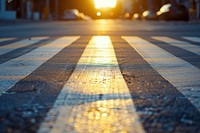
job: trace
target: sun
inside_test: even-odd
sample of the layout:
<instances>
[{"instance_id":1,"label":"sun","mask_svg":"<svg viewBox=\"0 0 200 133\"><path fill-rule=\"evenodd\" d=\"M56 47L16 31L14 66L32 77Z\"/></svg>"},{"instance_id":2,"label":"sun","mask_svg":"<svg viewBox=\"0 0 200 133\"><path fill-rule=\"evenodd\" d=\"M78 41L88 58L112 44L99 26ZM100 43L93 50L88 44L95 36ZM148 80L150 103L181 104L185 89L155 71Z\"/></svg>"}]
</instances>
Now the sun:
<instances>
[{"instance_id":1,"label":"sun","mask_svg":"<svg viewBox=\"0 0 200 133\"><path fill-rule=\"evenodd\" d=\"M116 7L117 0L94 0L95 6L96 9L105 8L112 8Z\"/></svg>"}]
</instances>

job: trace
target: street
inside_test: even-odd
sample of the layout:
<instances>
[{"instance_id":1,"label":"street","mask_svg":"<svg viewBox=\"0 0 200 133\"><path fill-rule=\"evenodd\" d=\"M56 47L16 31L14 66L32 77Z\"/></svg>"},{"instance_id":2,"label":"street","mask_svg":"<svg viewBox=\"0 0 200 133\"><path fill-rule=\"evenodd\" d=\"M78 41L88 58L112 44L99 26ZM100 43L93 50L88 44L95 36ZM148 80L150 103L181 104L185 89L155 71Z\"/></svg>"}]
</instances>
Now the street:
<instances>
[{"instance_id":1,"label":"street","mask_svg":"<svg viewBox=\"0 0 200 133\"><path fill-rule=\"evenodd\" d=\"M32 132L45 133L74 133L78 132L85 133L113 133L200 133L200 22L152 21L136 21L115 19L102 20L78 21L19 21L7 23L0 23L0 124L0 133L28 133Z\"/></svg>"}]
</instances>

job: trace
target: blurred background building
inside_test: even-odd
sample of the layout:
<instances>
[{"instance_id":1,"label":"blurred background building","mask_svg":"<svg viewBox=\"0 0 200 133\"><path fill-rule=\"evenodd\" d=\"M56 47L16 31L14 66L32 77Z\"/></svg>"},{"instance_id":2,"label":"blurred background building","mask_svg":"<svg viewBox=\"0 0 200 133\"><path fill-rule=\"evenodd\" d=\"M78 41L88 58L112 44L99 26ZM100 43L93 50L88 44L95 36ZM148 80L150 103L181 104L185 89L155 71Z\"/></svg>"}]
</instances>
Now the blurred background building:
<instances>
[{"instance_id":1,"label":"blurred background building","mask_svg":"<svg viewBox=\"0 0 200 133\"><path fill-rule=\"evenodd\" d=\"M17 19L31 19L35 20L46 19L51 19L55 13L50 12L53 10L54 12L58 10L58 0L0 0L0 19L14 20ZM56 5L56 9L55 7Z\"/></svg>"},{"instance_id":2,"label":"blurred background building","mask_svg":"<svg viewBox=\"0 0 200 133\"><path fill-rule=\"evenodd\" d=\"M0 19L11 20L22 19L43 20L59 19L63 14L64 10L69 9L77 9L81 12L90 16L93 18L97 17L96 16L96 10L94 4L94 0L0 0ZM190 14L191 19L200 19L200 0L118 0L117 6L115 9L115 11L117 15L116 17L126 13L130 13L131 14L135 12L140 12L144 11L148 9L159 10L159 8L163 5L167 3L179 3L183 4L187 7L188 11Z\"/></svg>"}]
</instances>

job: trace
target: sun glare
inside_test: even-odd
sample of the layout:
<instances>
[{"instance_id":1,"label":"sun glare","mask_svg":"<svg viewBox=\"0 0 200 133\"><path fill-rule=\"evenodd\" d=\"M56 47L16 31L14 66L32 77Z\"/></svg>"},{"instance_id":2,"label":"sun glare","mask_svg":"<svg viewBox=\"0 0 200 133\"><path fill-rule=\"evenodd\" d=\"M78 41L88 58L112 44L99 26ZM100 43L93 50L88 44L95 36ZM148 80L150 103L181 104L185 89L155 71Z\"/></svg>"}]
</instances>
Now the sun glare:
<instances>
[{"instance_id":1,"label":"sun glare","mask_svg":"<svg viewBox=\"0 0 200 133\"><path fill-rule=\"evenodd\" d=\"M97 12L97 16L101 16L101 12Z\"/></svg>"},{"instance_id":2,"label":"sun glare","mask_svg":"<svg viewBox=\"0 0 200 133\"><path fill-rule=\"evenodd\" d=\"M103 8L114 8L116 6L117 0L94 0L95 6L96 9Z\"/></svg>"}]
</instances>

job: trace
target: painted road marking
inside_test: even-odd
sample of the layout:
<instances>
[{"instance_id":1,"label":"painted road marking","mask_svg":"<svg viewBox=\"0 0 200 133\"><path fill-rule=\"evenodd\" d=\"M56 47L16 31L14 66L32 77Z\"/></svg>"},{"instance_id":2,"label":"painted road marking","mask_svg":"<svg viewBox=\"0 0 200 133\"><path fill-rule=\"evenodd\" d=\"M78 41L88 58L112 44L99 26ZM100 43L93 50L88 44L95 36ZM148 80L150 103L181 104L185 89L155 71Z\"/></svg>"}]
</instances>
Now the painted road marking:
<instances>
[{"instance_id":1,"label":"painted road marking","mask_svg":"<svg viewBox=\"0 0 200 133\"><path fill-rule=\"evenodd\" d=\"M25 77L37 68L43 63L47 61L47 60L51 58L65 47L66 47L79 38L80 37L62 37L52 42L38 48L30 52L19 57L6 62L2 64L0 64L0 95L4 92L11 88L13 86L20 80Z\"/></svg>"},{"instance_id":2,"label":"painted road marking","mask_svg":"<svg viewBox=\"0 0 200 133\"><path fill-rule=\"evenodd\" d=\"M183 49L189 51L198 55L200 55L200 47L196 45L193 45L189 43L173 39L168 37L160 36L153 36L152 38L154 39L168 43L170 45L178 47Z\"/></svg>"},{"instance_id":3,"label":"painted road marking","mask_svg":"<svg viewBox=\"0 0 200 133\"><path fill-rule=\"evenodd\" d=\"M0 38L0 42L13 40L16 38Z\"/></svg>"},{"instance_id":4,"label":"painted road marking","mask_svg":"<svg viewBox=\"0 0 200 133\"><path fill-rule=\"evenodd\" d=\"M57 99L55 103L53 108L49 112L45 120L42 124L40 128L39 133L49 132L53 133L78 132L121 132L136 132L141 133L145 132L141 124L138 119L135 109L129 90L123 77L120 71L116 57L110 38L107 36L96 36L92 38L81 57L73 73L67 82L64 86Z\"/></svg>"},{"instance_id":5,"label":"painted road marking","mask_svg":"<svg viewBox=\"0 0 200 133\"><path fill-rule=\"evenodd\" d=\"M135 36L128 37L130 36L124 36L123 38L135 49L136 49L138 53L140 53L143 58L162 76L167 80L174 86L182 93L196 106L199 111L200 109L200 70L196 67L185 61L181 59L176 57L157 46L145 40Z\"/></svg>"},{"instance_id":6,"label":"painted road marking","mask_svg":"<svg viewBox=\"0 0 200 133\"><path fill-rule=\"evenodd\" d=\"M200 42L200 37L182 37L185 39L195 42Z\"/></svg>"},{"instance_id":7,"label":"painted road marking","mask_svg":"<svg viewBox=\"0 0 200 133\"><path fill-rule=\"evenodd\" d=\"M35 38L30 39L32 40L26 39L7 45L3 46L0 48L0 55L2 55L9 52L21 47L23 47L36 43L40 41L40 40L47 39L47 37L39 37Z\"/></svg>"}]
</instances>

